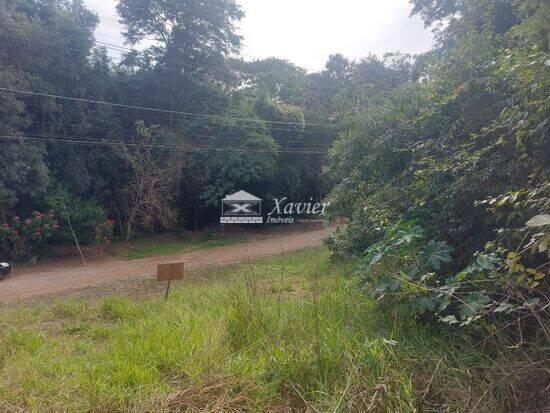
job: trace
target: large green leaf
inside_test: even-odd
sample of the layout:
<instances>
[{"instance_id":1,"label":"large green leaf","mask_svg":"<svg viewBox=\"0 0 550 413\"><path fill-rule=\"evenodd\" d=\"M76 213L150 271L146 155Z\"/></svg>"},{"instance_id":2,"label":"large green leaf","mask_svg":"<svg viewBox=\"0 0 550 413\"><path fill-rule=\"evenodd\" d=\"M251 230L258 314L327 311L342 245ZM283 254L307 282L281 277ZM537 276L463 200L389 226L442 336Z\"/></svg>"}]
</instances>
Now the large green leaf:
<instances>
[{"instance_id":1,"label":"large green leaf","mask_svg":"<svg viewBox=\"0 0 550 413\"><path fill-rule=\"evenodd\" d=\"M385 276L379 281L375 288L375 292L379 294L382 294L389 291L391 292L395 292L400 286L400 282L399 281L389 277Z\"/></svg>"},{"instance_id":2,"label":"large green leaf","mask_svg":"<svg viewBox=\"0 0 550 413\"><path fill-rule=\"evenodd\" d=\"M366 254L368 265L372 265L376 263L382 259L387 250L385 246L377 244L371 247L372 248L367 249Z\"/></svg>"},{"instance_id":3,"label":"large green leaf","mask_svg":"<svg viewBox=\"0 0 550 413\"><path fill-rule=\"evenodd\" d=\"M428 244L427 243L419 254L419 258L424 266L430 267L436 270L441 270L441 263L448 263L452 261L450 254L452 248L444 241L439 241L431 240Z\"/></svg>"},{"instance_id":4,"label":"large green leaf","mask_svg":"<svg viewBox=\"0 0 550 413\"><path fill-rule=\"evenodd\" d=\"M437 304L435 300L427 296L416 298L412 303L413 308L421 314L423 314L427 311L432 312L435 310Z\"/></svg>"},{"instance_id":5,"label":"large green leaf","mask_svg":"<svg viewBox=\"0 0 550 413\"><path fill-rule=\"evenodd\" d=\"M460 315L463 320L466 320L470 317L477 316L487 304L491 302L490 298L484 294L480 292L475 292L467 295L463 300L463 302L460 306Z\"/></svg>"},{"instance_id":6,"label":"large green leaf","mask_svg":"<svg viewBox=\"0 0 550 413\"><path fill-rule=\"evenodd\" d=\"M413 226L413 227L402 229L396 232L393 238L395 245L408 244L416 239L420 239L424 236L424 232L422 228L418 226Z\"/></svg>"}]
</instances>

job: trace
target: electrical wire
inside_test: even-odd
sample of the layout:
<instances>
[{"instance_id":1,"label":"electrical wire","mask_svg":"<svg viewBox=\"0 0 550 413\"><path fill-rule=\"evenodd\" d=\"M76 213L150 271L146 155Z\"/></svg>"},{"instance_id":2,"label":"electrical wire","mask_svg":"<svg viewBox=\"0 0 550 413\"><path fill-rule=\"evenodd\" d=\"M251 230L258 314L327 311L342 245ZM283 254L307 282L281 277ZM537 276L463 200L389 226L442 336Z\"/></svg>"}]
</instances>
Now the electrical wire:
<instances>
[{"instance_id":1,"label":"electrical wire","mask_svg":"<svg viewBox=\"0 0 550 413\"><path fill-rule=\"evenodd\" d=\"M11 35L0 32L0 36L22 40L27 42L40 44L76 52L84 53L86 50L64 46L41 40L30 39L20 36ZM218 67L217 66L218 72L209 72L208 75L225 82L228 79L223 75L227 74L227 70L222 72L222 66ZM163 66L162 69L180 74L184 73L184 69L178 69L174 67ZM124 63L125 58L121 56L116 56L110 55L109 59L113 60L119 64ZM179 62L175 62L176 64L191 65L198 67L207 67L196 63L188 63L181 61ZM158 59L147 56L142 52L132 49L146 58L158 62ZM97 43L93 39L91 43ZM107 48L106 46L100 46Z\"/></svg>"},{"instance_id":2,"label":"electrical wire","mask_svg":"<svg viewBox=\"0 0 550 413\"><path fill-rule=\"evenodd\" d=\"M11 140L24 140L50 143L59 143L83 145L106 146L137 146L153 148L169 149L193 152L198 152L202 151L209 152L232 152L245 153L268 154L277 154L281 153L290 154L326 154L326 151L300 150L263 150L232 148L219 148L197 147L185 145L155 144L145 144L130 142L112 142L104 141L80 140L68 137L58 138L54 137L22 136L4 135L0 135L0 139Z\"/></svg>"},{"instance_id":3,"label":"electrical wire","mask_svg":"<svg viewBox=\"0 0 550 413\"><path fill-rule=\"evenodd\" d=\"M244 129L257 130L261 127L266 128L269 132L274 131L289 132L288 129L277 128L266 125L236 125L224 123L217 124L205 124L204 126L209 128L214 127L222 127ZM169 117L167 117L156 115L148 114L148 117L162 121L167 121L177 122L184 119L186 115L178 115L174 118ZM298 132L301 134L311 134L318 135L328 132L325 131L308 130L306 129ZM103 111L97 110L87 109L87 112L95 114L104 113ZM37 107L42 108L42 105L27 103L26 102L26 106ZM115 113L121 116L121 113ZM335 133L335 131L329 133Z\"/></svg>"},{"instance_id":4,"label":"electrical wire","mask_svg":"<svg viewBox=\"0 0 550 413\"><path fill-rule=\"evenodd\" d=\"M304 146L308 146L322 148L329 148L331 143L321 142L308 142L301 140L286 140L273 138L276 143L289 144L299 144ZM193 134L182 134L186 138L199 138L203 140L208 139L243 141L249 139L245 137L236 137L220 136L199 134L201 135ZM31 124L38 127L46 125L53 126L59 131L59 126L67 127L68 126L82 127L82 125L77 123L64 123L60 124L52 122L44 122L36 121ZM113 132L120 131L121 128L106 127L94 126L96 125L90 127L90 129L113 131Z\"/></svg>"},{"instance_id":5,"label":"electrical wire","mask_svg":"<svg viewBox=\"0 0 550 413\"><path fill-rule=\"evenodd\" d=\"M96 45L112 50L120 52L133 52L144 55L144 52L137 49L122 45L105 42L92 39L91 42ZM176 59L169 57L163 57L162 59L166 61L184 65L214 69L222 71L225 73L226 68L219 65L215 65L204 63L200 63L192 62L180 59ZM0 32L1 36L16 38L26 41L39 43L54 47L65 48L68 50L81 52L84 50L68 47L63 45L59 45L41 40L30 39L20 36L16 36ZM244 54L240 55L255 59L259 61L267 59L262 57ZM80 41L85 39L66 35L60 35L66 39L78 40ZM297 66L298 68L302 68L314 72L318 72L318 70L306 67ZM111 59L120 61L124 60L122 57L110 56ZM158 39L143 38L146 40L158 42ZM171 68L166 69L180 72L179 70ZM276 59L285 60L277 57L272 57ZM235 56L238 58L241 56Z\"/></svg>"},{"instance_id":6,"label":"electrical wire","mask_svg":"<svg viewBox=\"0 0 550 413\"><path fill-rule=\"evenodd\" d=\"M229 117L225 116L178 111L130 105L89 99L63 96L18 89L8 88L0 86L0 91L22 94L46 97L88 103L138 110L180 115L188 116L192 116L211 119L262 123L270 123L278 125L297 126L309 126L330 127L334 129L335 125L326 124L304 123L304 124L292 122L272 121L250 118Z\"/></svg>"},{"instance_id":7,"label":"electrical wire","mask_svg":"<svg viewBox=\"0 0 550 413\"><path fill-rule=\"evenodd\" d=\"M88 39L78 38L73 36L61 35L62 38L81 41L84 40L89 41L93 44L113 50L121 52L135 52L138 54L144 54L144 52L137 49L131 48L121 45L117 45L110 43L98 41L94 39ZM0 36L18 39L33 43L37 43L59 48L63 48L71 51L80 52L86 52L85 50L49 42L43 40L31 39L21 36L0 32ZM164 57L164 60L176 63L198 67L206 67L216 69L224 69L223 67L219 66L198 63L177 59L166 57Z\"/></svg>"}]
</instances>

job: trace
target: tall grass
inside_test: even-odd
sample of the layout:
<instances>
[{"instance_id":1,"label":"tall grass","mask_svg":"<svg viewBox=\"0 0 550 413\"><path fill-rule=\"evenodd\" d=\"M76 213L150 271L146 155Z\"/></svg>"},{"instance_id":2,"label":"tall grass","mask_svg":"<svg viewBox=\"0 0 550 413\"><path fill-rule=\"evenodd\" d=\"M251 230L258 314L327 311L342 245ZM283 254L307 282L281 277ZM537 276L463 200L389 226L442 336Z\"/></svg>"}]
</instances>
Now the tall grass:
<instances>
[{"instance_id":1,"label":"tall grass","mask_svg":"<svg viewBox=\"0 0 550 413\"><path fill-rule=\"evenodd\" d=\"M457 338L446 338L410 320L397 322L357 291L350 266L331 264L326 250L316 249L285 256L264 259L222 270L202 280L185 283L174 290L167 302L161 298L134 300L122 297L74 300L64 298L48 304L1 310L0 315L0 410L53 411L260 411L415 411L466 411L481 399L478 410L497 411L500 403L493 398L489 382L478 371L489 362L485 356Z\"/></svg>"}]
</instances>

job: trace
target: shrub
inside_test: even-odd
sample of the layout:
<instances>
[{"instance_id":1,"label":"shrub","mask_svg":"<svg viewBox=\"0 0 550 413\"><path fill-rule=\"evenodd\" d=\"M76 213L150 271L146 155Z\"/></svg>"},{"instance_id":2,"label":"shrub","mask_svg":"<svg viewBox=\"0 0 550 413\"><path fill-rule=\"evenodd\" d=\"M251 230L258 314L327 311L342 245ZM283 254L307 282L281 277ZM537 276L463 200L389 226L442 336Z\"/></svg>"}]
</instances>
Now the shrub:
<instances>
[{"instance_id":1,"label":"shrub","mask_svg":"<svg viewBox=\"0 0 550 413\"><path fill-rule=\"evenodd\" d=\"M41 253L45 244L59 228L59 226L56 220L54 211L45 214L36 210L31 217L25 219L15 216L10 223L4 223L0 229L0 239L3 251L11 260L20 261L33 255Z\"/></svg>"},{"instance_id":2,"label":"shrub","mask_svg":"<svg viewBox=\"0 0 550 413\"><path fill-rule=\"evenodd\" d=\"M113 228L115 223L113 220L107 219L106 221L97 225L95 229L95 242L98 244L109 244L113 235Z\"/></svg>"},{"instance_id":3,"label":"shrub","mask_svg":"<svg viewBox=\"0 0 550 413\"><path fill-rule=\"evenodd\" d=\"M97 241L97 232L98 228L103 231L107 230L105 225L107 222L107 215L104 209L95 201L82 199L70 194L66 188L59 186L54 191L52 195L47 198L47 203L49 207L59 212L60 216L62 217L59 230L54 239L55 242L63 244L72 244L74 241L67 218L68 218L77 237L80 244L85 245L89 245ZM112 237L112 223L108 233Z\"/></svg>"},{"instance_id":4,"label":"shrub","mask_svg":"<svg viewBox=\"0 0 550 413\"><path fill-rule=\"evenodd\" d=\"M546 244L541 246L542 235L550 226L550 215L537 215L527 222L527 227L534 227L537 232L530 240L526 235L515 250L489 243L484 251L476 253L469 265L462 269L453 270L451 266L453 249L444 241L425 241L425 232L413 222L399 223L387 229L383 240L371 246L365 251L359 271L362 278L361 286L378 299L399 309L411 310L424 317L429 316L447 324L464 326L475 324L485 328L488 333L517 325L522 340L530 334L541 334L550 341L550 330L547 324L548 316L547 279L544 261L548 253Z\"/></svg>"},{"instance_id":5,"label":"shrub","mask_svg":"<svg viewBox=\"0 0 550 413\"><path fill-rule=\"evenodd\" d=\"M366 245L371 245L380 240L383 233L383 221L372 215L370 210L365 209L354 210L351 218L346 224L340 225L333 230L329 238L325 240L325 245L332 251L334 260L346 260L347 258L359 255L364 249Z\"/></svg>"}]
</instances>

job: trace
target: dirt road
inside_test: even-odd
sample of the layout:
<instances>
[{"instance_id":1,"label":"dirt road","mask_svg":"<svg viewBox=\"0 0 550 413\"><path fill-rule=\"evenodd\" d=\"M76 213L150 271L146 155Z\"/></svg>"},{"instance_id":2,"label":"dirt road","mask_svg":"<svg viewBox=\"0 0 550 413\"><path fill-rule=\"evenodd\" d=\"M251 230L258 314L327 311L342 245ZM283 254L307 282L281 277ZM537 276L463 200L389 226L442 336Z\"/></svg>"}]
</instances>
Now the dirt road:
<instances>
[{"instance_id":1,"label":"dirt road","mask_svg":"<svg viewBox=\"0 0 550 413\"><path fill-rule=\"evenodd\" d=\"M151 277L155 274L157 265L177 261L184 261L187 269L195 269L211 265L229 264L238 262L248 258L272 255L320 245L326 233L325 229L302 233L286 234L271 238L233 245L186 252L175 255L148 258L129 261L111 261L101 262L79 267L65 267L46 265L38 265L34 267L26 268L5 280L0 282L0 303L4 303L33 298L46 295L98 286L121 280Z\"/></svg>"}]
</instances>

